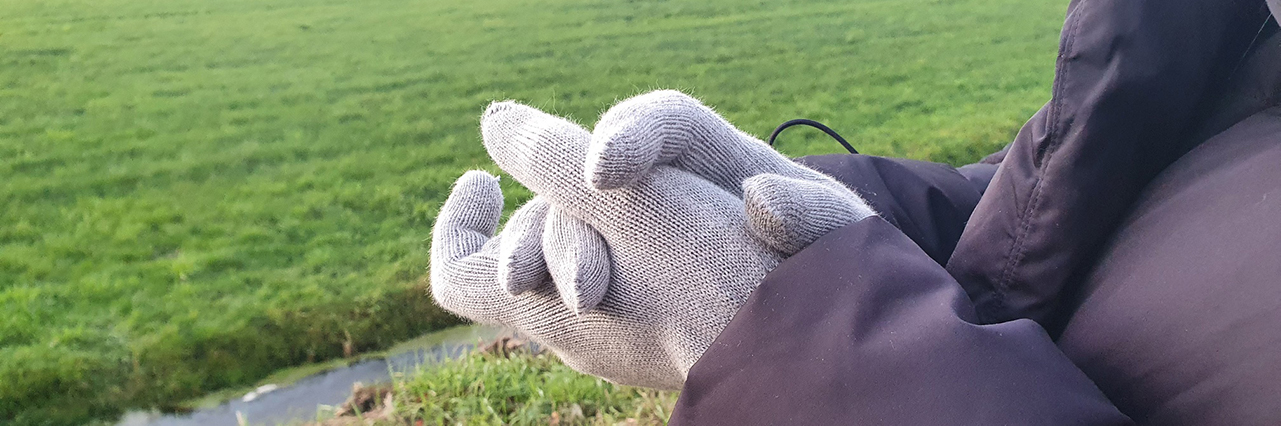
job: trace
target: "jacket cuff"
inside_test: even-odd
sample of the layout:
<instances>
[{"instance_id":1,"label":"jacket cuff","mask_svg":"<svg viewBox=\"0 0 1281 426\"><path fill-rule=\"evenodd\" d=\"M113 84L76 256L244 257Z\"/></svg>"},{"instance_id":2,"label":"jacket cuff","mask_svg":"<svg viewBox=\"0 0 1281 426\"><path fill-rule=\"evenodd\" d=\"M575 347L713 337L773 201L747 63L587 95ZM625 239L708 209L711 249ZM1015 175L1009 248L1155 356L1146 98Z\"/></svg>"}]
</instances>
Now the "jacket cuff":
<instances>
[{"instance_id":1,"label":"jacket cuff","mask_svg":"<svg viewBox=\"0 0 1281 426\"><path fill-rule=\"evenodd\" d=\"M975 314L963 291L938 264L894 227L880 218L868 218L834 231L780 265L766 277L742 309L691 370L670 424L1068 424L1117 425L1130 423L1059 350L1036 323L1025 320L986 326L973 324Z\"/></svg>"}]
</instances>

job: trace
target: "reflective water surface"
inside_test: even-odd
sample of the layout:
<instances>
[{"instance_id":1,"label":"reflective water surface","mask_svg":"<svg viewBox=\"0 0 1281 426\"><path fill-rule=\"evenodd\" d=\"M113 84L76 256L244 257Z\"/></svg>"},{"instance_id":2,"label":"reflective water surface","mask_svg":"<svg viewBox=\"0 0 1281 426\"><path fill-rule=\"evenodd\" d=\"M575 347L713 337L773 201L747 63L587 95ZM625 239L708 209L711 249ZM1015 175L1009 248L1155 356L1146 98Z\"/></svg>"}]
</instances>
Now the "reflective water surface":
<instances>
[{"instance_id":1,"label":"reflective water surface","mask_svg":"<svg viewBox=\"0 0 1281 426\"><path fill-rule=\"evenodd\" d=\"M499 328L471 325L442 330L398 345L387 351L385 357L360 361L309 376L286 385L266 384L258 389L266 392L252 392L212 407L204 408L185 414L167 414L138 411L127 413L116 426L201 426L249 424L254 425L270 425L315 420L322 405L334 406L342 403L350 394L353 384L360 382L366 385L389 382L392 372L406 371L424 363L431 363L461 356L481 341L493 339L503 332Z\"/></svg>"}]
</instances>

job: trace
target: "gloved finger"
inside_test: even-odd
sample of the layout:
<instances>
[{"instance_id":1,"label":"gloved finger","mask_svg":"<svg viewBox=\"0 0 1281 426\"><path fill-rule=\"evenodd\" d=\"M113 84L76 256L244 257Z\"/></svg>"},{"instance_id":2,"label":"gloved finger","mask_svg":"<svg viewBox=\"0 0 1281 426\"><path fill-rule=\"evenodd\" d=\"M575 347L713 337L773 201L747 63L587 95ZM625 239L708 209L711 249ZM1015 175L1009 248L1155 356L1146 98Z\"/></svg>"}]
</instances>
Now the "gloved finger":
<instances>
[{"instance_id":1,"label":"gloved finger","mask_svg":"<svg viewBox=\"0 0 1281 426\"><path fill-rule=\"evenodd\" d=\"M761 242L787 256L797 253L824 235L838 228L876 214L868 204L851 191L834 190L817 182L770 174L764 174L747 178L742 184L743 188L748 231Z\"/></svg>"},{"instance_id":2,"label":"gloved finger","mask_svg":"<svg viewBox=\"0 0 1281 426\"><path fill-rule=\"evenodd\" d=\"M498 178L480 170L473 170L465 173L457 180L452 191L438 214L433 231L433 255L444 264L449 264L477 252L493 236L502 214L503 198Z\"/></svg>"},{"instance_id":3,"label":"gloved finger","mask_svg":"<svg viewBox=\"0 0 1281 426\"><path fill-rule=\"evenodd\" d=\"M549 271L567 308L579 315L583 315L600 303L606 293L611 275L611 260L607 245L603 237L587 223L572 217L558 209L553 209L547 216L542 243Z\"/></svg>"},{"instance_id":4,"label":"gloved finger","mask_svg":"<svg viewBox=\"0 0 1281 426\"><path fill-rule=\"evenodd\" d=\"M542 242L544 226L550 206L542 197L535 197L528 202L509 219L503 230L498 249L498 284L512 295L517 295L534 288L548 280L549 276L542 249Z\"/></svg>"},{"instance_id":5,"label":"gloved finger","mask_svg":"<svg viewBox=\"0 0 1281 426\"><path fill-rule=\"evenodd\" d=\"M433 228L431 252L431 284L433 296L442 307L476 321L491 322L500 316L504 305L501 291L497 284L497 240L492 238L502 214L503 200L498 178L482 171L469 171L460 177L440 210Z\"/></svg>"},{"instance_id":6,"label":"gloved finger","mask_svg":"<svg viewBox=\"0 0 1281 426\"><path fill-rule=\"evenodd\" d=\"M641 95L622 101L604 113L592 133L585 168L585 179L596 189L613 189L632 184L657 165L667 164L702 177L731 193L740 196L743 181L751 176L766 173L819 182L835 188L843 186L829 177L791 161L763 142L737 129L713 110L692 97L678 91L660 90Z\"/></svg>"},{"instance_id":7,"label":"gloved finger","mask_svg":"<svg viewBox=\"0 0 1281 426\"><path fill-rule=\"evenodd\" d=\"M599 200L610 197L588 186L582 177L589 133L578 125L528 106L509 101L492 103L481 118L481 129L486 150L497 165L526 187L557 208L566 209L574 216L587 220L589 200Z\"/></svg>"}]
</instances>

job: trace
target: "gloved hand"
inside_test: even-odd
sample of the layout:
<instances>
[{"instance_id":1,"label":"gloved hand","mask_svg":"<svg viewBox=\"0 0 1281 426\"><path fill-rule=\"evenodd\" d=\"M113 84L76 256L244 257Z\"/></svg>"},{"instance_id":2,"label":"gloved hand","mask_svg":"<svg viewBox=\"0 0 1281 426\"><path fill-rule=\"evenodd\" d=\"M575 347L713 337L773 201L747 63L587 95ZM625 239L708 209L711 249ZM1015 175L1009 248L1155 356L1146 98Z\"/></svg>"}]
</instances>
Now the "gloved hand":
<instances>
[{"instance_id":1,"label":"gloved hand","mask_svg":"<svg viewBox=\"0 0 1281 426\"><path fill-rule=\"evenodd\" d=\"M481 118L485 147L498 165L539 196L515 212L502 233L493 237L501 214L502 198L496 178L475 170L461 177L437 218L432 249L432 293L442 307L475 321L514 327L550 348L572 368L624 384L667 389L680 388L689 369L732 318L767 272L784 259L833 229L876 213L853 192L827 177L789 161L763 143L743 133L691 97L662 90L625 101L604 114L593 135L570 122L512 102L493 103Z\"/></svg>"}]
</instances>

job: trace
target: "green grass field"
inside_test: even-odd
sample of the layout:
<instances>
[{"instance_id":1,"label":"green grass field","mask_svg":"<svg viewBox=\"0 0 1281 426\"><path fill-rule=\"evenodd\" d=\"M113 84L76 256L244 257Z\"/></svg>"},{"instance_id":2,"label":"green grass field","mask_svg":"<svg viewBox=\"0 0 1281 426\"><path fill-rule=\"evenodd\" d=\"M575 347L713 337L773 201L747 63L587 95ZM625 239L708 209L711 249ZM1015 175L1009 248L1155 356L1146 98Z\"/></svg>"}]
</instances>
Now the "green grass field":
<instances>
[{"instance_id":1,"label":"green grass field","mask_svg":"<svg viewBox=\"0 0 1281 426\"><path fill-rule=\"evenodd\" d=\"M477 354L412 371L394 381L395 421L385 422L389 424L414 424L418 421L431 424L544 425L554 416L564 424L615 425L630 418L647 425L666 422L678 396L676 392L659 391L615 385L598 378L582 375L567 367L550 354L533 355L523 351L507 356Z\"/></svg>"},{"instance_id":2,"label":"green grass field","mask_svg":"<svg viewBox=\"0 0 1281 426\"><path fill-rule=\"evenodd\" d=\"M469 167L495 170L480 146L477 117L490 100L517 99L588 124L616 100L656 88L679 88L701 98L746 130L762 136L783 120L805 116L833 125L865 153L963 163L1002 146L1047 97L1065 1L973 0L654 0L496 0L477 2L434 0L0 0L0 418L0 423L63 424L113 416L126 407L167 406L212 390L251 383L277 368L379 348L455 321L432 306L424 287L430 225L454 178ZM779 143L787 155L839 152L840 147L814 130L794 130ZM506 179L509 208L531 195Z\"/></svg>"}]
</instances>

